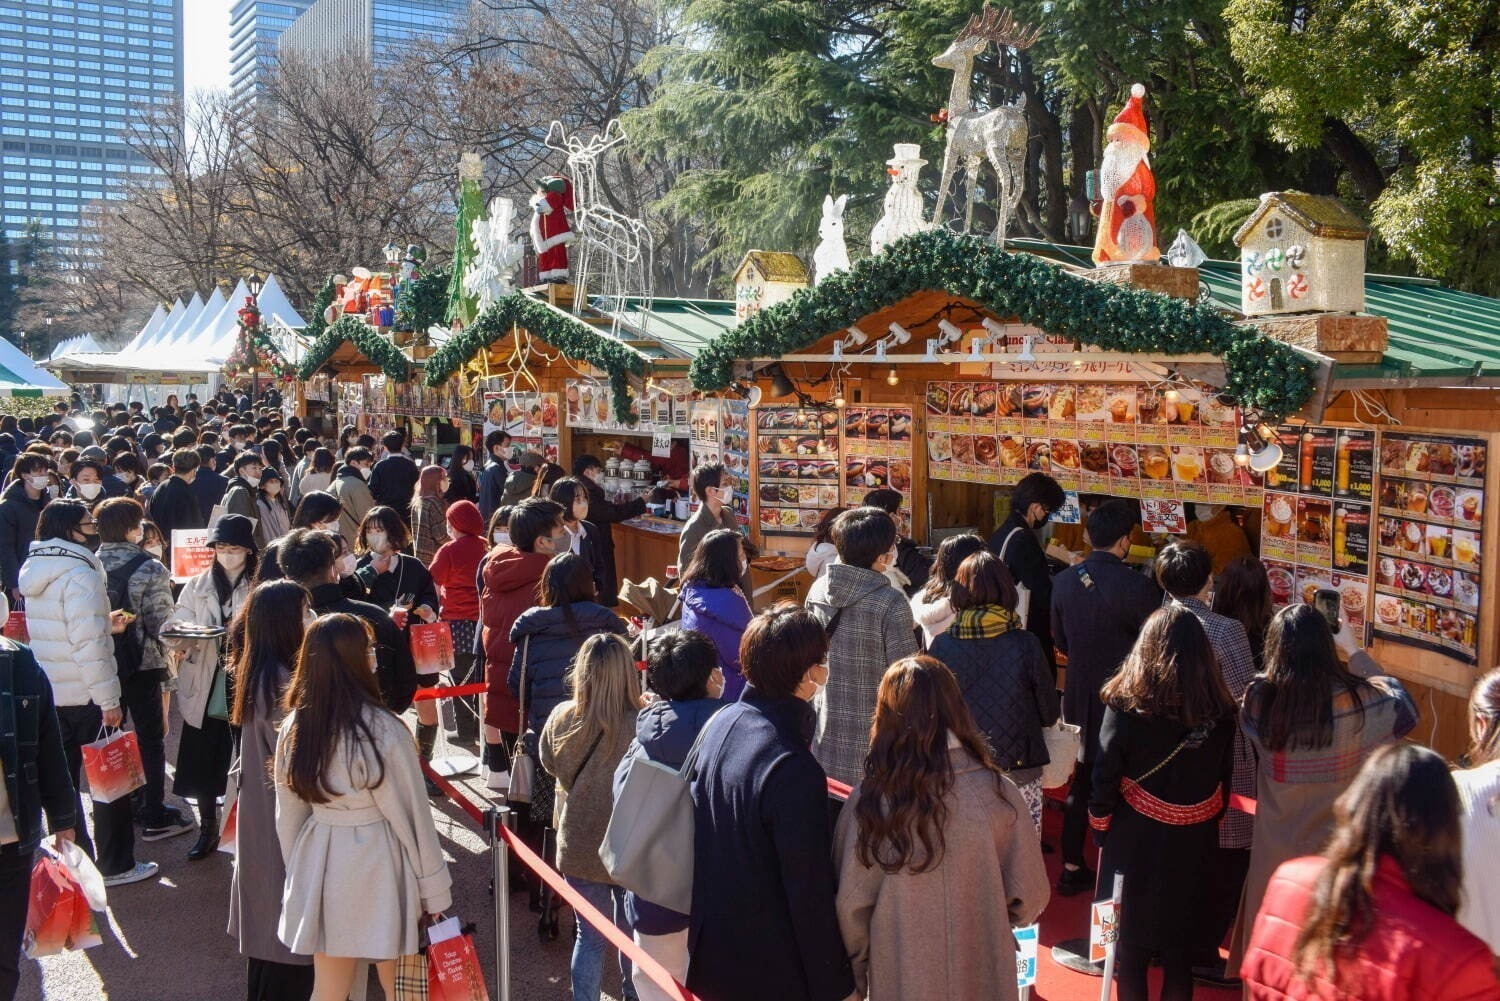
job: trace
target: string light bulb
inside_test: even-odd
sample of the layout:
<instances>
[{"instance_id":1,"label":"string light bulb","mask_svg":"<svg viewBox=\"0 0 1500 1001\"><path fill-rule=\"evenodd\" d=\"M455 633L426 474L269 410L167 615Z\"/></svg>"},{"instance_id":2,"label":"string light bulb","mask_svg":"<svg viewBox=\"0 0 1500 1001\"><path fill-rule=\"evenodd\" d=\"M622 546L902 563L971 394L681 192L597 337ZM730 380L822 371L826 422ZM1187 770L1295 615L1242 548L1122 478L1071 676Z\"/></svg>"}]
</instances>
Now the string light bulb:
<instances>
[{"instance_id":1,"label":"string light bulb","mask_svg":"<svg viewBox=\"0 0 1500 1001\"><path fill-rule=\"evenodd\" d=\"M897 386L900 380L895 366L891 367L887 376L886 381L889 386Z\"/></svg>"},{"instance_id":2,"label":"string light bulb","mask_svg":"<svg viewBox=\"0 0 1500 1001\"><path fill-rule=\"evenodd\" d=\"M1181 395L1177 388L1173 387L1167 389L1163 395L1166 402L1175 403L1180 401Z\"/></svg>"},{"instance_id":3,"label":"string light bulb","mask_svg":"<svg viewBox=\"0 0 1500 1001\"><path fill-rule=\"evenodd\" d=\"M1245 443L1241 442L1237 447L1233 459L1234 463L1238 466L1243 468L1249 466L1251 459L1249 450Z\"/></svg>"}]
</instances>

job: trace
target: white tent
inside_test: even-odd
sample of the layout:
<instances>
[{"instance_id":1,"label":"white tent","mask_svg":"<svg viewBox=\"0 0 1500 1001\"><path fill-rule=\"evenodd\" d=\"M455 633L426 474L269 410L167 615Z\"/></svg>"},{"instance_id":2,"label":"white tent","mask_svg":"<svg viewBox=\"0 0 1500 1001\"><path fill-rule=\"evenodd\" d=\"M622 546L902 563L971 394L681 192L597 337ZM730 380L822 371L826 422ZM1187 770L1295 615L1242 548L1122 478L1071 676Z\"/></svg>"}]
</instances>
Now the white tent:
<instances>
[{"instance_id":1,"label":"white tent","mask_svg":"<svg viewBox=\"0 0 1500 1001\"><path fill-rule=\"evenodd\" d=\"M204 302L196 291L182 311L174 311L168 322L156 335L152 343L161 344L174 340L196 323L203 310ZM140 347L145 347L144 342Z\"/></svg>"},{"instance_id":2,"label":"white tent","mask_svg":"<svg viewBox=\"0 0 1500 1001\"><path fill-rule=\"evenodd\" d=\"M8 340L0 337L0 396L15 397L69 396L70 390L60 380L39 368L35 363Z\"/></svg>"},{"instance_id":3,"label":"white tent","mask_svg":"<svg viewBox=\"0 0 1500 1001\"><path fill-rule=\"evenodd\" d=\"M182 305L180 298L170 307L164 308L159 302L149 320L127 345L126 349L153 338L164 328L170 315L169 309L180 309Z\"/></svg>"},{"instance_id":4,"label":"white tent","mask_svg":"<svg viewBox=\"0 0 1500 1001\"><path fill-rule=\"evenodd\" d=\"M193 356L193 346L206 324L216 317L225 304L224 294L216 287L203 304L196 317L177 330L169 337L163 337L143 349L143 356L166 359L168 362L181 351L189 357Z\"/></svg>"},{"instance_id":5,"label":"white tent","mask_svg":"<svg viewBox=\"0 0 1500 1001\"><path fill-rule=\"evenodd\" d=\"M306 320L294 309L273 274L266 278L262 291L257 298L257 304L264 321L278 320L287 327L298 329L306 326Z\"/></svg>"},{"instance_id":6,"label":"white tent","mask_svg":"<svg viewBox=\"0 0 1500 1001\"><path fill-rule=\"evenodd\" d=\"M91 334L84 334L63 341L56 345L48 358L49 362L72 355L88 353L102 353L103 349Z\"/></svg>"}]
</instances>

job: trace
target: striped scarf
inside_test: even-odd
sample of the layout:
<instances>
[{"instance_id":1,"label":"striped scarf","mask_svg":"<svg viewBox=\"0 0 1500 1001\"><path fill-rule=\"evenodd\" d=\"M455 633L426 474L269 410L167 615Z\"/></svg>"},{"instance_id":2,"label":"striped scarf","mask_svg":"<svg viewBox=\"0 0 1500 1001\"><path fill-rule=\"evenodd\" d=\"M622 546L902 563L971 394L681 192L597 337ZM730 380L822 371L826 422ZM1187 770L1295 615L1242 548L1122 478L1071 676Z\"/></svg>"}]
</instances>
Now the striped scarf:
<instances>
[{"instance_id":1,"label":"striped scarf","mask_svg":"<svg viewBox=\"0 0 1500 1001\"><path fill-rule=\"evenodd\" d=\"M1023 627L1019 616L999 605L985 605L959 611L947 632L957 640L973 640L998 637L1005 633Z\"/></svg>"}]
</instances>

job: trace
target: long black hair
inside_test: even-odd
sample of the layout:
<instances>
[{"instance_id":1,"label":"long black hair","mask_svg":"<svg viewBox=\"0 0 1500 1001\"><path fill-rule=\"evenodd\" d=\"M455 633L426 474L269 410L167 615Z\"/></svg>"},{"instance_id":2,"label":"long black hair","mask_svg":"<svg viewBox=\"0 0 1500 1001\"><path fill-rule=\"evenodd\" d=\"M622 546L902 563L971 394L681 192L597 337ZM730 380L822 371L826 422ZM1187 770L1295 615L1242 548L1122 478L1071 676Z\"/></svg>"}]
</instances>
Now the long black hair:
<instances>
[{"instance_id":1,"label":"long black hair","mask_svg":"<svg viewBox=\"0 0 1500 1001\"><path fill-rule=\"evenodd\" d=\"M566 552L554 556L545 567L537 588L537 596L540 606L561 608L571 633L577 636L580 631L572 606L576 602L597 600L597 592L590 561L580 555Z\"/></svg>"},{"instance_id":2,"label":"long black hair","mask_svg":"<svg viewBox=\"0 0 1500 1001\"><path fill-rule=\"evenodd\" d=\"M250 713L264 707L276 705L282 696L283 678L290 679L304 635L304 614L308 606L308 592L300 585L290 580L276 580L258 585L238 614L232 631L240 637L238 653L233 662L232 671L235 680L231 724L241 727Z\"/></svg>"},{"instance_id":3,"label":"long black hair","mask_svg":"<svg viewBox=\"0 0 1500 1001\"><path fill-rule=\"evenodd\" d=\"M1273 618L1267 632L1264 672L1247 695L1244 712L1256 723L1262 745L1269 750L1327 748L1334 740L1334 699L1340 690L1349 696L1362 722L1366 695L1372 687L1350 671L1339 659L1327 621L1313 606L1299 603L1282 608Z\"/></svg>"},{"instance_id":4,"label":"long black hair","mask_svg":"<svg viewBox=\"0 0 1500 1001\"><path fill-rule=\"evenodd\" d=\"M682 574L681 585L697 582L709 587L733 587L739 585L741 578L740 561L744 552L742 537L739 532L731 529L717 529L702 537Z\"/></svg>"}]
</instances>

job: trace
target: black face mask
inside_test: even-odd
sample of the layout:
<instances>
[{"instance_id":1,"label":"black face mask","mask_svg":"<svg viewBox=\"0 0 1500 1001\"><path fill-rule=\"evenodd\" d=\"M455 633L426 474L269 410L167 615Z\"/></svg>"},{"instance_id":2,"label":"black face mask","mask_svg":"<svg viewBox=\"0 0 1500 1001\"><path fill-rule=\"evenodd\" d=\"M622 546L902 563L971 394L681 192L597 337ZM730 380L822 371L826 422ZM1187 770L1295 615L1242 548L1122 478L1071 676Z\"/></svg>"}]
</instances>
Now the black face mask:
<instances>
[{"instance_id":1,"label":"black face mask","mask_svg":"<svg viewBox=\"0 0 1500 1001\"><path fill-rule=\"evenodd\" d=\"M100 537L98 532L91 534L80 532L83 537L80 544L92 551L98 551L100 544Z\"/></svg>"}]
</instances>

